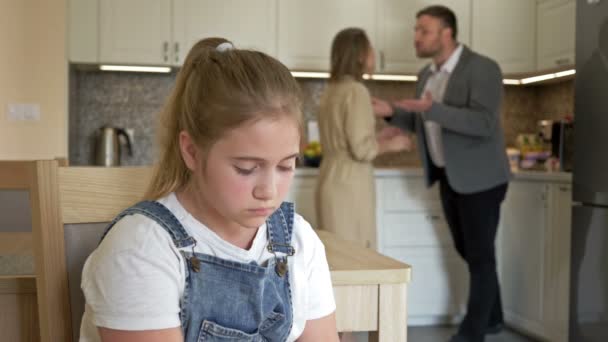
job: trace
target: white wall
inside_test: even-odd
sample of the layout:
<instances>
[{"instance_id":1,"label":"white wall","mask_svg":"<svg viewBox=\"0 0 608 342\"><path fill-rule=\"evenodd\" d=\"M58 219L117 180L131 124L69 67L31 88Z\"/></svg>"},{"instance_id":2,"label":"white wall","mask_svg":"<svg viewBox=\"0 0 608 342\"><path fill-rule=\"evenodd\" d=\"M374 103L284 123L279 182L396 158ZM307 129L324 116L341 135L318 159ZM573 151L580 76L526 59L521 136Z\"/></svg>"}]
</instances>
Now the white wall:
<instances>
[{"instance_id":1,"label":"white wall","mask_svg":"<svg viewBox=\"0 0 608 342\"><path fill-rule=\"evenodd\" d=\"M37 159L50 159L58 157L67 157L68 97L68 67L66 53L66 0L0 0L0 160ZM8 103L31 103L40 105L41 115L40 121L9 121L7 117L7 107Z\"/></svg>"}]
</instances>

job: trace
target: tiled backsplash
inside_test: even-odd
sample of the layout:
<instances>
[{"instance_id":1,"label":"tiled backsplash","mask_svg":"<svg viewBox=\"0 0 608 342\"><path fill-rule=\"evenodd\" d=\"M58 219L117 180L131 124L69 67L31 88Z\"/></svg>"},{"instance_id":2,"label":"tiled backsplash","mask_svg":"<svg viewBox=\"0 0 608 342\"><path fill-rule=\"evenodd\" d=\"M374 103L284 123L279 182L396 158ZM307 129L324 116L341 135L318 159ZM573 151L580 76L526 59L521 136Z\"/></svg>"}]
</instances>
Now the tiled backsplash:
<instances>
[{"instance_id":1,"label":"tiled backsplash","mask_svg":"<svg viewBox=\"0 0 608 342\"><path fill-rule=\"evenodd\" d=\"M94 139L96 130L105 124L125 128L134 128L134 155L130 158L123 153L122 165L148 165L154 162L156 147L155 134L158 114L175 81L175 74L149 74L115 73L71 69L70 74L70 114L69 125L70 137L69 156L71 165L88 165L93 163ZM512 146L518 133L535 132L537 121L544 118L558 118L573 112L573 80L559 83L533 87L506 87L502 113L502 118L507 144ZM415 91L414 83L371 81L367 85L372 95L389 100L413 96ZM306 120L314 119L318 108L320 96L326 84L326 80L300 79L304 102L303 109ZM374 163L379 166L418 165L420 160L415 152L408 153L393 153L379 157Z\"/></svg>"}]
</instances>

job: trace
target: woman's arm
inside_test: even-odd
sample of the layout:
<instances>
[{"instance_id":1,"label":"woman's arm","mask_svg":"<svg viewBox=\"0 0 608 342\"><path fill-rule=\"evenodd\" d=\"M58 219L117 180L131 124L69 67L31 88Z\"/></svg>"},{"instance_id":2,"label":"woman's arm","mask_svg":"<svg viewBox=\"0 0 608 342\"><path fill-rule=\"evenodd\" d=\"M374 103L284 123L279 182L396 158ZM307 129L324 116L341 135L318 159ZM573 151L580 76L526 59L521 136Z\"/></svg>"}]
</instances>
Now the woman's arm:
<instances>
[{"instance_id":1,"label":"woman's arm","mask_svg":"<svg viewBox=\"0 0 608 342\"><path fill-rule=\"evenodd\" d=\"M98 327L99 334L102 342L183 342L182 332L180 327L165 329L141 331L133 331L117 330L100 327Z\"/></svg>"},{"instance_id":2,"label":"woman's arm","mask_svg":"<svg viewBox=\"0 0 608 342\"><path fill-rule=\"evenodd\" d=\"M302 335L298 338L297 342L339 342L336 326L335 312L327 316L317 319L309 320L307 321Z\"/></svg>"}]
</instances>

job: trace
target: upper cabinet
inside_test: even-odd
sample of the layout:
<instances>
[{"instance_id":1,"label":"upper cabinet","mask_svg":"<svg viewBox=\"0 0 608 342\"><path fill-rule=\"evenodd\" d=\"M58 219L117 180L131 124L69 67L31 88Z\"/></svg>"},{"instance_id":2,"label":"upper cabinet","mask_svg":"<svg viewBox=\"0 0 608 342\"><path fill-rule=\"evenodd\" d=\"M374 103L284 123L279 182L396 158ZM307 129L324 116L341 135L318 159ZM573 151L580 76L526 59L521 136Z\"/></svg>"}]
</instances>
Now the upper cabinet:
<instances>
[{"instance_id":1,"label":"upper cabinet","mask_svg":"<svg viewBox=\"0 0 608 342\"><path fill-rule=\"evenodd\" d=\"M276 32L277 0L225 0L221 1L213 0L174 0L174 19L173 26L174 30L173 59L172 64L181 65L191 47L199 40L206 37L223 37L232 41L240 48L255 49L276 57Z\"/></svg>"},{"instance_id":2,"label":"upper cabinet","mask_svg":"<svg viewBox=\"0 0 608 342\"><path fill-rule=\"evenodd\" d=\"M257 49L276 57L293 70L328 71L330 67L330 52L332 40L339 31L348 27L359 27L366 31L377 53L376 74L415 74L430 61L417 58L414 46L414 31L417 11L432 4L442 4L452 9L457 16L459 41L497 61L505 74L529 73L574 65L575 33L575 0L375 0L223 0L68 0L69 24L69 61L75 63L100 63L181 66L193 43L205 37L219 36L232 40L237 47Z\"/></svg>"},{"instance_id":3,"label":"upper cabinet","mask_svg":"<svg viewBox=\"0 0 608 342\"><path fill-rule=\"evenodd\" d=\"M438 1L426 0L379 0L378 5L378 35L377 50L378 56L376 70L379 73L416 73L426 64L431 61L417 58L414 46L414 31L417 12L427 6L435 4L442 4L453 10L457 16L458 40L465 44L470 44L470 24L471 0L442 0Z\"/></svg>"},{"instance_id":4,"label":"upper cabinet","mask_svg":"<svg viewBox=\"0 0 608 342\"><path fill-rule=\"evenodd\" d=\"M538 3L537 20L537 64L538 70L543 70L557 68L562 68L568 66L573 66L575 62L575 0L545 0Z\"/></svg>"},{"instance_id":5,"label":"upper cabinet","mask_svg":"<svg viewBox=\"0 0 608 342\"><path fill-rule=\"evenodd\" d=\"M340 30L349 27L358 27L364 29L373 43L376 37L376 2L367 0L310 0L306 1L294 0L281 0L279 3L278 58L292 70L329 70L331 44L334 37Z\"/></svg>"},{"instance_id":6,"label":"upper cabinet","mask_svg":"<svg viewBox=\"0 0 608 342\"><path fill-rule=\"evenodd\" d=\"M99 26L100 30L99 51L99 63L118 63L164 65L171 65L172 30L171 25L171 0L99 0Z\"/></svg>"},{"instance_id":7,"label":"upper cabinet","mask_svg":"<svg viewBox=\"0 0 608 342\"><path fill-rule=\"evenodd\" d=\"M493 59L498 63L505 74L535 71L536 66L535 49L536 2L528 0L477 0L473 2L472 19L472 49Z\"/></svg>"},{"instance_id":8,"label":"upper cabinet","mask_svg":"<svg viewBox=\"0 0 608 342\"><path fill-rule=\"evenodd\" d=\"M77 63L98 63L98 42L99 38L98 29L99 18L98 13L98 0L68 0L68 57L70 62Z\"/></svg>"}]
</instances>

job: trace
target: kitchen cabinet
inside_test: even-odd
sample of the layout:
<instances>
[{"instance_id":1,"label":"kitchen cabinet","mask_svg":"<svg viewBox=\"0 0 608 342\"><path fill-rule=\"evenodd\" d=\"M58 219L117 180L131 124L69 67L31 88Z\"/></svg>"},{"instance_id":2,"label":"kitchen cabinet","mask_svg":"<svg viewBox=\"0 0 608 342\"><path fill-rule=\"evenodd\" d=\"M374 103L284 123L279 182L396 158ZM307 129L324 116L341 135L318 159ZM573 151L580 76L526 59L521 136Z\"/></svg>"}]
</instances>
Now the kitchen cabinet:
<instances>
[{"instance_id":1,"label":"kitchen cabinet","mask_svg":"<svg viewBox=\"0 0 608 342\"><path fill-rule=\"evenodd\" d=\"M537 13L537 70L544 70L558 68L565 68L569 66L574 66L575 60L575 10L576 2L573 0L547 0L538 2Z\"/></svg>"},{"instance_id":2,"label":"kitchen cabinet","mask_svg":"<svg viewBox=\"0 0 608 342\"><path fill-rule=\"evenodd\" d=\"M570 248L572 213L572 188L570 184L552 184L550 188L549 218L550 236L549 261L549 272L545 289L545 298L547 315L545 330L550 340L556 342L568 342L570 277Z\"/></svg>"},{"instance_id":3,"label":"kitchen cabinet","mask_svg":"<svg viewBox=\"0 0 608 342\"><path fill-rule=\"evenodd\" d=\"M315 197L317 177L316 174L309 174L307 175L302 175L295 177L289 191L286 200L287 201L294 203L296 212L309 222L314 229L317 229L316 207L315 206L316 201Z\"/></svg>"},{"instance_id":4,"label":"kitchen cabinet","mask_svg":"<svg viewBox=\"0 0 608 342\"><path fill-rule=\"evenodd\" d=\"M174 30L173 60L171 64L182 65L189 50L199 40L206 37L224 37L234 42L237 47L262 51L272 56L276 56L276 34L277 0L230 0L226 1L204 0L173 0L174 4L173 26Z\"/></svg>"},{"instance_id":5,"label":"kitchen cabinet","mask_svg":"<svg viewBox=\"0 0 608 342\"><path fill-rule=\"evenodd\" d=\"M506 323L513 327L551 341L567 341L568 323L569 286L571 194L570 184L532 181L511 182L503 207L501 223L497 243L500 247L498 256L499 272L502 288L503 304Z\"/></svg>"},{"instance_id":6,"label":"kitchen cabinet","mask_svg":"<svg viewBox=\"0 0 608 342\"><path fill-rule=\"evenodd\" d=\"M465 44L470 44L471 0L442 0L438 1L424 0L381 0L377 2L378 10L377 24L378 28L378 37L376 45L378 55L376 69L377 73L397 73L414 74L431 61L417 58L414 46L414 30L417 12L427 6L438 4L445 5L454 11L457 17L458 35L458 40Z\"/></svg>"},{"instance_id":7,"label":"kitchen cabinet","mask_svg":"<svg viewBox=\"0 0 608 342\"><path fill-rule=\"evenodd\" d=\"M99 7L99 63L127 64L170 65L172 57L172 29L171 24L172 0L100 0Z\"/></svg>"},{"instance_id":8,"label":"kitchen cabinet","mask_svg":"<svg viewBox=\"0 0 608 342\"><path fill-rule=\"evenodd\" d=\"M68 0L68 60L73 63L98 63L98 44L99 40L98 29L99 20L98 13L98 0Z\"/></svg>"},{"instance_id":9,"label":"kitchen cabinet","mask_svg":"<svg viewBox=\"0 0 608 342\"><path fill-rule=\"evenodd\" d=\"M498 258L498 264L505 318L507 322L512 322L517 326L522 328L539 336L543 334L544 303L543 290L546 269L547 239L548 185L543 182L523 181L521 182L512 182L509 186L508 192L502 208L498 242L500 246L500 254Z\"/></svg>"},{"instance_id":10,"label":"kitchen cabinet","mask_svg":"<svg viewBox=\"0 0 608 342\"><path fill-rule=\"evenodd\" d=\"M259 0L255 1L233 0L220 2L208 0L204 1L184 0L86 0L80 1L72 0L69 6L70 34L69 60L74 63L94 63L160 65L181 66L192 45L202 38L216 36L228 38L241 48L252 48L276 57L276 32L277 0Z\"/></svg>"},{"instance_id":11,"label":"kitchen cabinet","mask_svg":"<svg viewBox=\"0 0 608 342\"><path fill-rule=\"evenodd\" d=\"M464 313L468 288L468 275L465 264L454 250L448 226L442 211L437 185L427 190L424 179L421 175L407 177L387 175L382 177L376 177L377 199L377 229L378 251L386 255L411 265L414 272L414 279L410 287L410 300L408 304L409 325L427 325L456 322Z\"/></svg>"},{"instance_id":12,"label":"kitchen cabinet","mask_svg":"<svg viewBox=\"0 0 608 342\"><path fill-rule=\"evenodd\" d=\"M536 26L536 2L528 0L485 0L473 2L472 15L472 49L493 59L500 65L503 73L518 73L534 71L536 66L535 36Z\"/></svg>"},{"instance_id":13,"label":"kitchen cabinet","mask_svg":"<svg viewBox=\"0 0 608 342\"><path fill-rule=\"evenodd\" d=\"M359 27L365 30L373 43L376 39L376 2L365 0L334 0L330 1L318 0L301 1L297 0L280 0L279 4L278 25L278 56L281 61L292 70L305 70L328 71L330 66L330 51L333 38L341 30L348 27Z\"/></svg>"}]
</instances>

